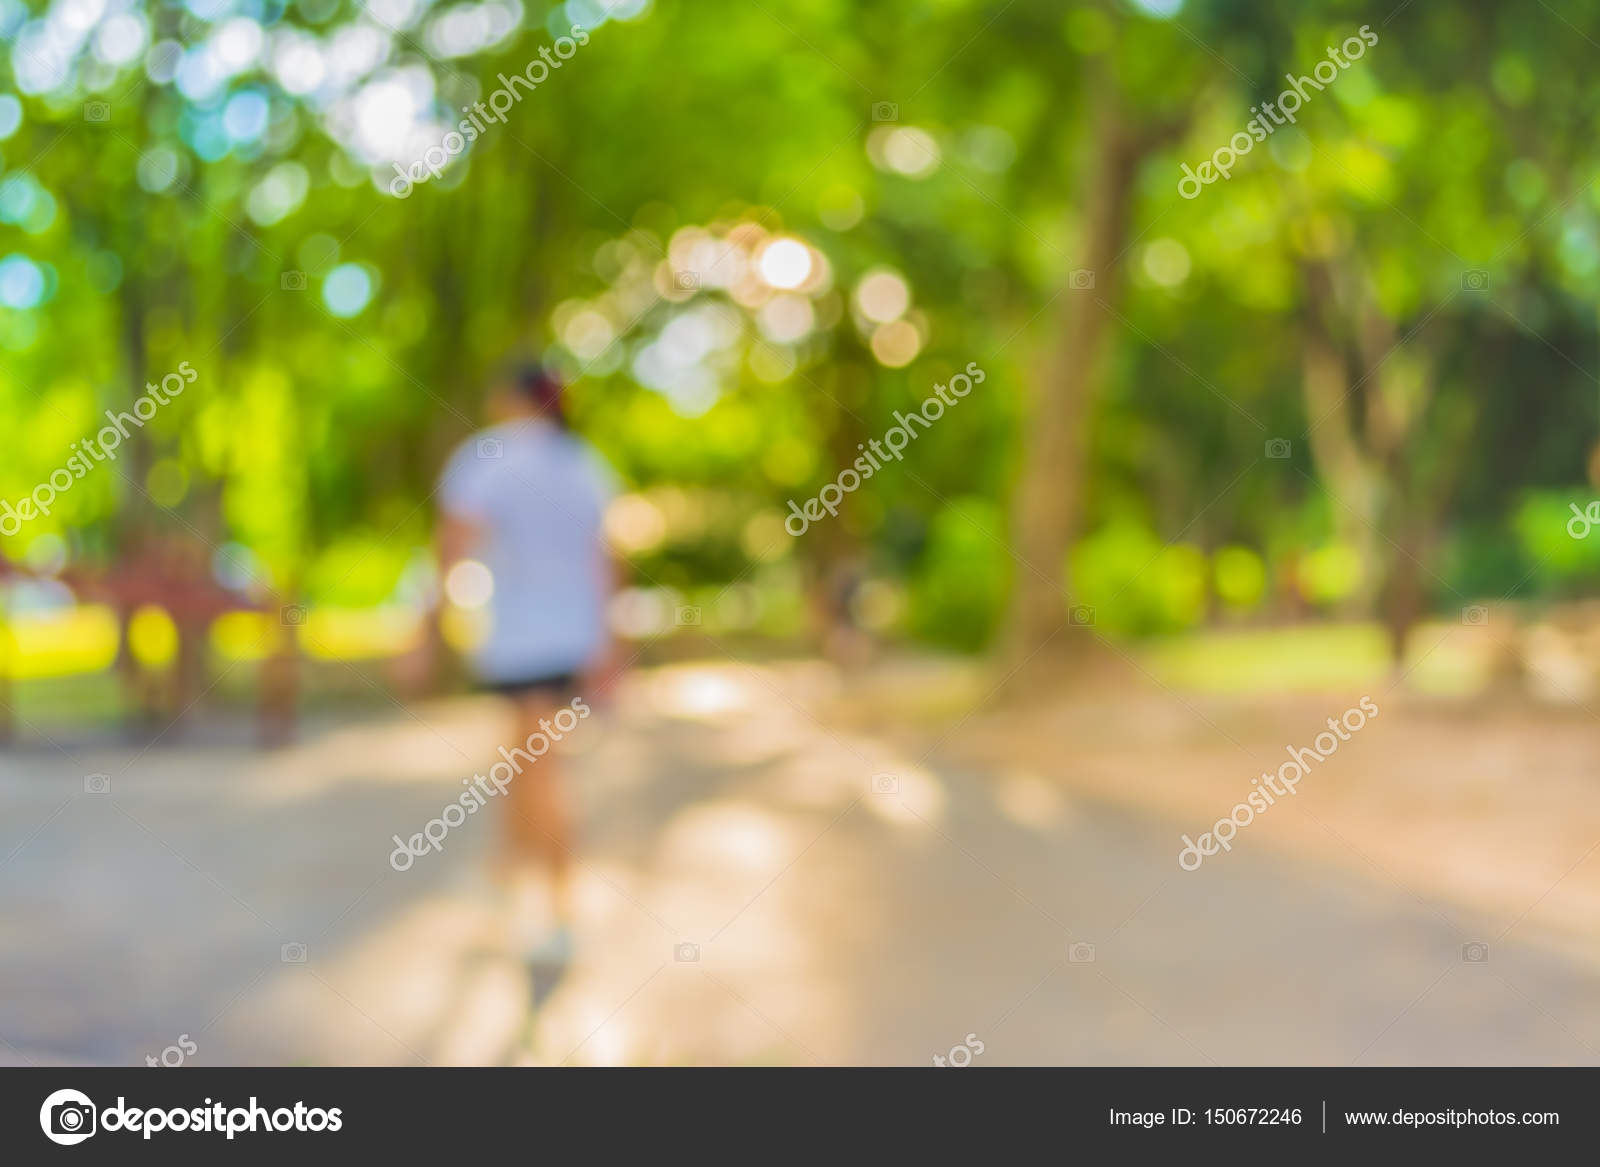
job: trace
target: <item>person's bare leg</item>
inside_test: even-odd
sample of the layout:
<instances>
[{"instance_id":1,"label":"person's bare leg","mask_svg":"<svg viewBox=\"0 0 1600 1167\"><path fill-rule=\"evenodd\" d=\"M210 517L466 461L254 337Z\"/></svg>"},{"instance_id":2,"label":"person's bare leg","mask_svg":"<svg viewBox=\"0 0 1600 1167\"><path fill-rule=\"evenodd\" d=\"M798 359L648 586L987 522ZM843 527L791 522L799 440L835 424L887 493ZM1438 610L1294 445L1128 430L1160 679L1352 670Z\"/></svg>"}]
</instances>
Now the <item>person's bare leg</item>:
<instances>
[{"instance_id":1,"label":"person's bare leg","mask_svg":"<svg viewBox=\"0 0 1600 1167\"><path fill-rule=\"evenodd\" d=\"M572 919L571 892L572 828L560 761L551 749L531 762L522 761L522 769L507 786L506 835L508 865L514 872L531 874L542 868L549 882L551 908L557 925L567 925ZM537 694L518 700L515 724L515 747L524 749L529 737L546 732L539 727L542 718L547 726L559 706L545 695Z\"/></svg>"}]
</instances>

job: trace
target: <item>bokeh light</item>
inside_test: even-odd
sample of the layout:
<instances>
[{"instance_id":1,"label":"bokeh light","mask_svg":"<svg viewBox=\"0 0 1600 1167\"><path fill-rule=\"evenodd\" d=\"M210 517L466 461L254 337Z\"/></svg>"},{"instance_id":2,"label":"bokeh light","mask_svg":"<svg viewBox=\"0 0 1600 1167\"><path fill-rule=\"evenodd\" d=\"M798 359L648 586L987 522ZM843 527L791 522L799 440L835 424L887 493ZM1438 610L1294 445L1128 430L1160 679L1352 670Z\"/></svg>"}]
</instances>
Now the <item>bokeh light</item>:
<instances>
[{"instance_id":1,"label":"bokeh light","mask_svg":"<svg viewBox=\"0 0 1600 1167\"><path fill-rule=\"evenodd\" d=\"M1164 287L1175 287L1186 280L1191 270L1191 262L1187 249L1175 239L1164 237L1152 241L1144 250L1143 269L1152 281Z\"/></svg>"},{"instance_id":2,"label":"bokeh light","mask_svg":"<svg viewBox=\"0 0 1600 1167\"><path fill-rule=\"evenodd\" d=\"M147 476L145 489L149 499L159 507L168 508L176 507L187 495L189 483L188 473L180 462L170 458L158 461L151 468Z\"/></svg>"},{"instance_id":3,"label":"bokeh light","mask_svg":"<svg viewBox=\"0 0 1600 1167\"><path fill-rule=\"evenodd\" d=\"M871 336L870 347L875 358L883 365L893 368L903 367L915 359L921 348L921 339L915 327L905 320L897 320L880 326Z\"/></svg>"},{"instance_id":4,"label":"bokeh light","mask_svg":"<svg viewBox=\"0 0 1600 1167\"><path fill-rule=\"evenodd\" d=\"M180 160L176 152L165 146L154 146L142 154L136 168L137 181L144 190L159 195L169 189L177 179L179 172Z\"/></svg>"},{"instance_id":5,"label":"bokeh light","mask_svg":"<svg viewBox=\"0 0 1600 1167\"><path fill-rule=\"evenodd\" d=\"M807 245L795 239L786 237L773 240L761 252L758 259L758 268L764 280L773 287L783 289L797 288L806 282L813 269L813 261L811 252Z\"/></svg>"},{"instance_id":6,"label":"bokeh light","mask_svg":"<svg viewBox=\"0 0 1600 1167\"><path fill-rule=\"evenodd\" d=\"M347 318L355 316L365 309L370 302L374 292L373 280L366 268L356 263L343 263L330 270L323 284L323 300L330 313L338 317Z\"/></svg>"},{"instance_id":7,"label":"bokeh light","mask_svg":"<svg viewBox=\"0 0 1600 1167\"><path fill-rule=\"evenodd\" d=\"M45 275L40 266L27 257L19 254L11 254L0 260L0 304L17 309L32 309L42 302L46 289Z\"/></svg>"},{"instance_id":8,"label":"bokeh light","mask_svg":"<svg viewBox=\"0 0 1600 1167\"><path fill-rule=\"evenodd\" d=\"M8 94L0 94L0 140L4 140L12 136L20 126L22 121L22 107L17 98Z\"/></svg>"},{"instance_id":9,"label":"bokeh light","mask_svg":"<svg viewBox=\"0 0 1600 1167\"><path fill-rule=\"evenodd\" d=\"M785 294L774 297L758 311L758 324L763 334L772 340L781 343L793 343L802 339L812 331L815 325L815 314L810 300L801 295Z\"/></svg>"},{"instance_id":10,"label":"bokeh light","mask_svg":"<svg viewBox=\"0 0 1600 1167\"><path fill-rule=\"evenodd\" d=\"M864 203L859 193L847 186L836 185L824 191L818 200L818 217L823 224L834 231L847 231L857 225L864 216Z\"/></svg>"},{"instance_id":11,"label":"bokeh light","mask_svg":"<svg viewBox=\"0 0 1600 1167\"><path fill-rule=\"evenodd\" d=\"M145 46L148 33L147 25L142 13L122 12L109 17L99 28L94 40L94 53L97 59L107 64L124 65L136 59Z\"/></svg>"},{"instance_id":12,"label":"bokeh light","mask_svg":"<svg viewBox=\"0 0 1600 1167\"><path fill-rule=\"evenodd\" d=\"M246 212L260 225L269 226L278 222L299 208L309 191L310 177L305 167L298 162L286 161L275 166L251 191L246 200Z\"/></svg>"},{"instance_id":13,"label":"bokeh light","mask_svg":"<svg viewBox=\"0 0 1600 1167\"><path fill-rule=\"evenodd\" d=\"M869 158L877 168L915 179L926 178L938 168L942 159L940 147L931 134L918 128L906 126L879 126L868 136L867 147Z\"/></svg>"},{"instance_id":14,"label":"bokeh light","mask_svg":"<svg viewBox=\"0 0 1600 1167\"><path fill-rule=\"evenodd\" d=\"M450 602L458 608L477 609L486 605L494 594L494 582L492 574L484 564L476 560L466 559L455 563L446 575L444 583L445 593Z\"/></svg>"},{"instance_id":15,"label":"bokeh light","mask_svg":"<svg viewBox=\"0 0 1600 1167\"><path fill-rule=\"evenodd\" d=\"M229 99L223 111L223 127L230 138L237 142L249 142L260 138L267 129L269 114L269 105L265 94L257 90L248 89L239 92Z\"/></svg>"},{"instance_id":16,"label":"bokeh light","mask_svg":"<svg viewBox=\"0 0 1600 1167\"><path fill-rule=\"evenodd\" d=\"M878 269L865 275L857 285L855 299L858 309L865 318L875 323L886 323L897 319L904 315L910 305L910 291L904 279L896 273L887 269Z\"/></svg>"}]
</instances>

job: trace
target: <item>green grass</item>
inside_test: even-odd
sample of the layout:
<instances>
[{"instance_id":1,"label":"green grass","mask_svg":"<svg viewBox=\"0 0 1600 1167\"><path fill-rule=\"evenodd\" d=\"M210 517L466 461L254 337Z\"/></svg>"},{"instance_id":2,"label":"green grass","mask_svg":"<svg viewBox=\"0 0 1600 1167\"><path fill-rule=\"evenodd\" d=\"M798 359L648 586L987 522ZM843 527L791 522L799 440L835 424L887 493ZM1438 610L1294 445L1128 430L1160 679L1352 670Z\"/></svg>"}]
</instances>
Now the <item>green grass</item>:
<instances>
[{"instance_id":1,"label":"green grass","mask_svg":"<svg viewBox=\"0 0 1600 1167\"><path fill-rule=\"evenodd\" d=\"M1208 630L1149 645L1140 654L1159 679L1177 687L1211 693L1317 692L1387 683L1391 671L1382 627L1371 623L1343 624L1315 624L1241 630ZM1421 625L1412 636L1406 664L1406 685L1431 694L1457 694L1475 691L1483 682L1483 661L1472 643L1462 639L1451 625Z\"/></svg>"}]
</instances>

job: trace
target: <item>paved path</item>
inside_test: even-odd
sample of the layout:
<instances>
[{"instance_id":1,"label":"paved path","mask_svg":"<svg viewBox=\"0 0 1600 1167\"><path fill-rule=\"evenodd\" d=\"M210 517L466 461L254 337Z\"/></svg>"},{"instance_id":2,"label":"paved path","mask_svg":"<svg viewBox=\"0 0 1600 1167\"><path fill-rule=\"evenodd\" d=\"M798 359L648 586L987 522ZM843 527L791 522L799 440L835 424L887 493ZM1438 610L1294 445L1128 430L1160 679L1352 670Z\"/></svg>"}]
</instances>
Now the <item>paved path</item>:
<instances>
[{"instance_id":1,"label":"paved path","mask_svg":"<svg viewBox=\"0 0 1600 1167\"><path fill-rule=\"evenodd\" d=\"M471 885L494 825L475 816L405 874L389 868L390 835L417 832L503 740L492 704L461 700L330 733L276 756L223 747L14 751L0 760L0 1060L139 1063L189 1034L196 1063L927 1063L973 1034L984 1044L976 1064L1600 1063L1600 969L1542 949L1493 944L1487 963L1463 962L1462 944L1500 928L1359 877L1244 849L1190 876L1177 871L1173 829L1118 810L1068 801L1036 778L920 768L872 736L824 730L807 714L824 676L705 666L635 677L614 714L584 722L571 736L586 839L579 960L560 979L531 980L497 953L493 918ZM109 772L109 793L85 793L84 773ZM524 1025L530 990L542 998L534 1023Z\"/></svg>"}]
</instances>

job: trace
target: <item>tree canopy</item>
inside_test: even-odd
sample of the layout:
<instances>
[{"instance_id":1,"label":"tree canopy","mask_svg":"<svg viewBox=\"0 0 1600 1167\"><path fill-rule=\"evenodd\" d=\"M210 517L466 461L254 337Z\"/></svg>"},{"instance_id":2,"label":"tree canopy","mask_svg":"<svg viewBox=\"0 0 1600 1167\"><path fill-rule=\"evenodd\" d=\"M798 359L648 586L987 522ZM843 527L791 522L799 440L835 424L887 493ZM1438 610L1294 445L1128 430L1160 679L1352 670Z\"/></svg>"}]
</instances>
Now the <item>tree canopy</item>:
<instances>
[{"instance_id":1,"label":"tree canopy","mask_svg":"<svg viewBox=\"0 0 1600 1167\"><path fill-rule=\"evenodd\" d=\"M35 518L0 536L0 554L40 569L113 558L143 531L183 531L217 553L218 570L322 603L377 605L414 587L442 458L478 422L485 385L508 352L538 352L570 377L574 418L628 484L610 524L642 580L690 595L748 594L751 610L792 628L798 595L847 569L867 623L965 649L995 644L1009 623L1019 656L1043 645L1080 605L1105 631L1148 634L1224 617L1381 612L1398 642L1424 612L1486 597L1559 597L1593 585L1600 549L1566 529L1594 492L1600 191L1589 138L1600 93L1589 81L1600 6L1402 5L1384 12L1341 0L1282 9L1214 0L775 2L285 0L0 0L0 453L0 498L16 503L66 464L81 443L187 362L197 378ZM795 539L782 522L920 403L974 362L985 380L827 520ZM1317 81L1294 113L1188 198L1183 169L1208 164L1299 76Z\"/></svg>"}]
</instances>

